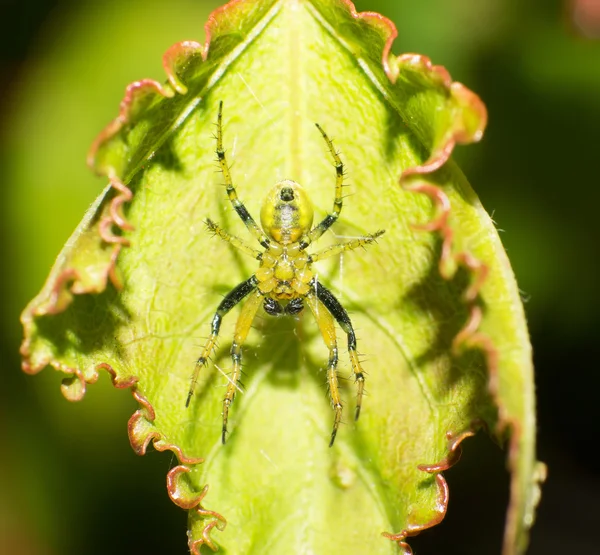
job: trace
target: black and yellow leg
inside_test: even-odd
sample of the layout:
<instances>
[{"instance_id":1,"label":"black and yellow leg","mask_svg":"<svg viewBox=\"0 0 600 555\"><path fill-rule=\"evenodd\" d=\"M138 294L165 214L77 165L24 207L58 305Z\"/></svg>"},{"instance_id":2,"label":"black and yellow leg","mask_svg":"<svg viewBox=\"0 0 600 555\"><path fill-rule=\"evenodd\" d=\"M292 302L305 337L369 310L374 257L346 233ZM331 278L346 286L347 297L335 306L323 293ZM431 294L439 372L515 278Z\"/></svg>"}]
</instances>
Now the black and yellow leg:
<instances>
[{"instance_id":1,"label":"black and yellow leg","mask_svg":"<svg viewBox=\"0 0 600 555\"><path fill-rule=\"evenodd\" d=\"M188 407L190 403L197 381L200 370L207 362L215 346L223 317L237 304L257 288L258 281L255 276L253 276L237 286L227 294L218 307L211 324L211 334L208 339L200 356L197 360L192 379L185 406Z\"/></svg>"},{"instance_id":2,"label":"black and yellow leg","mask_svg":"<svg viewBox=\"0 0 600 555\"><path fill-rule=\"evenodd\" d=\"M316 240L336 222L342 209L343 201L343 197L342 193L344 174L344 166L339 155L335 149L332 142L319 124L315 124L322 135L333 158L336 171L335 197L332 212L326 216L323 220L312 229L302 241L302 248L306 248L311 243Z\"/></svg>"},{"instance_id":3,"label":"black and yellow leg","mask_svg":"<svg viewBox=\"0 0 600 555\"><path fill-rule=\"evenodd\" d=\"M311 290L330 313L347 335L348 341L348 351L357 389L357 396L355 416L355 421L359 418L361 409L365 378L364 373L361 367L356 348L356 339L354 331L349 315L335 296L315 279L310 282Z\"/></svg>"},{"instance_id":4,"label":"black and yellow leg","mask_svg":"<svg viewBox=\"0 0 600 555\"><path fill-rule=\"evenodd\" d=\"M263 301L263 297L259 291L254 291L243 306L237 321L234 334L234 338L230 352L233 364L231 374L228 382L225 396L223 402L223 412L222 443L224 444L226 439L229 409L239 388L238 384L241 374L241 350L244 343L250 330L258 309L261 305Z\"/></svg>"},{"instance_id":5,"label":"black and yellow leg","mask_svg":"<svg viewBox=\"0 0 600 555\"><path fill-rule=\"evenodd\" d=\"M335 244L310 255L310 259L311 263L333 256L337 255L343 252L356 249L356 248L363 247L373 242L385 232L384 230L380 230L373 234L357 238L344 243Z\"/></svg>"},{"instance_id":6,"label":"black and yellow leg","mask_svg":"<svg viewBox=\"0 0 600 555\"><path fill-rule=\"evenodd\" d=\"M329 447L333 445L336 437L342 414L342 406L337 373L338 353L334 320L330 312L317 297L313 289L306 297L305 300L313 314L321 332L324 341L329 350L329 357L327 373L328 388L331 402L335 414Z\"/></svg>"},{"instance_id":7,"label":"black and yellow leg","mask_svg":"<svg viewBox=\"0 0 600 555\"><path fill-rule=\"evenodd\" d=\"M228 233L217 224L208 218L206 224L209 230L222 239L232 245L236 248L256 259L260 259L262 256L262 252L252 248L241 239Z\"/></svg>"},{"instance_id":8,"label":"black and yellow leg","mask_svg":"<svg viewBox=\"0 0 600 555\"><path fill-rule=\"evenodd\" d=\"M217 123L217 145L216 152L218 161L225 180L225 184L228 197L234 209L249 230L262 246L268 247L270 243L267 237L256 223L244 205L239 199L231 177L230 169L226 160L225 151L223 147L222 118L223 101L219 102L219 109Z\"/></svg>"}]
</instances>

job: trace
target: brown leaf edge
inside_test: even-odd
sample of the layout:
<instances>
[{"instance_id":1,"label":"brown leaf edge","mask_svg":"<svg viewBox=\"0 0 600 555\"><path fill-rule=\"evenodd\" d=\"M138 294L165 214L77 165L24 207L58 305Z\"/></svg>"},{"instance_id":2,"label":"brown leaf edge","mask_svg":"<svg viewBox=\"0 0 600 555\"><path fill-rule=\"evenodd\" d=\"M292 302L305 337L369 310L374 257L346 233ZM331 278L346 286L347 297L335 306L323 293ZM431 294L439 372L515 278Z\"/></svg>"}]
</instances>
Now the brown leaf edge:
<instances>
[{"instance_id":1,"label":"brown leaf edge","mask_svg":"<svg viewBox=\"0 0 600 555\"><path fill-rule=\"evenodd\" d=\"M167 475L167 489L170 499L177 505L183 509L188 510L195 508L201 516L210 517L202 533L202 538L199 542L205 543L215 551L216 548L209 536L210 531L216 526L220 531L226 527L226 519L216 512L206 510L200 505L208 489L207 485L199 494L195 492L185 477L192 470L195 465L203 463L206 459L187 457L178 446L166 442L162 433L157 430L153 423L156 417L154 409L150 403L137 389L138 377L131 377L122 381L117 378L117 374L111 366L105 363L100 363L95 369L103 369L109 372L114 386L118 388L129 388L140 407L130 418L128 424L128 433L131 446L135 453L141 456L145 454L150 443L159 452L170 450L176 455L180 464L171 469Z\"/></svg>"},{"instance_id":2,"label":"brown leaf edge","mask_svg":"<svg viewBox=\"0 0 600 555\"><path fill-rule=\"evenodd\" d=\"M445 138L445 142L441 144L423 164L404 170L399 183L405 190L426 195L430 198L435 209L435 215L428 223L414 224L412 228L426 232L438 232L442 240L441 254L438 266L440 274L446 281L452 278L460 265L471 274L470 284L463 294L463 300L469 308L467 322L454 338L452 345L452 353L457 356L464 350L479 349L484 356L488 373L488 390L498 410L498 420L495 432L499 437L509 429L508 465L511 476L511 492L505 527L502 554L509 555L516 553L520 526L518 500L520 496L519 488L518 457L522 431L520 421L508 413L499 394L499 354L491 338L480 330L483 312L479 302L479 294L489 272L488 266L467 251L456 251L453 247L453 230L449 223L451 208L450 199L440 187L422 178L434 172L446 163L457 143L465 144L480 140L487 122L487 113L484 105L477 95L459 83L452 82L450 75L443 67L432 65L428 57L406 53L398 58L398 66L402 71L402 63L434 74L463 106L469 106L480 115L480 125L468 131L467 126L461 127L460 122L453 134ZM424 526L406 530L394 538L407 555L413 552L404 540L441 521L446 512L440 513ZM435 474L438 485L438 503L448 503L447 485L441 474ZM436 473L446 469L445 461L450 461L449 468L459 460L451 457L431 467L419 466L422 471ZM545 465L537 463L534 479L539 484L545 480ZM474 428L457 436L461 441L473 434ZM386 71L391 81L397 76ZM449 449L452 453L453 444L451 439ZM448 432L448 438L455 437Z\"/></svg>"},{"instance_id":3,"label":"brown leaf edge","mask_svg":"<svg viewBox=\"0 0 600 555\"><path fill-rule=\"evenodd\" d=\"M484 315L477 298L490 270L487 266L467 251L454 251L453 246L453 231L449 223L451 204L448 197L440 187L421 178L441 168L448 160L456 144L467 144L481 140L487 121L487 112L485 106L478 96L460 83L453 82L445 67L433 65L428 57L415 54L403 54L387 65L384 59L384 69L391 82L395 82L403 68L418 69L444 85L459 105L472 109L479 124L472 126L472 122L461 122L459 116L455 120L456 126L451 126L443 141L423 164L404 170L399 183L407 191L424 194L430 198L435 208L435 217L426 224L412 224L415 229L427 232L438 232L443 240L438 269L444 279L451 279L460 265L471 273L471 283L462 296L469 309L469 315L466 323L453 340L452 351L455 355L466 349L479 349L484 355L489 376L488 389L499 412L496 431L498 435L510 428L508 464L511 475L511 501L508 508L503 545L503 555L514 554L520 525L518 507L516 501L519 497L518 462L519 446L522 432L519 420L508 413L499 395L499 356L491 338L479 330ZM432 465L420 465L419 469L436 475L438 490L437 516L423 526L409 527L396 535L384 533L386 537L397 542L407 555L413 554L405 539L439 523L445 515L448 501L448 485L440 473L459 461L460 453L454 455L456 449L462 440L473 435L478 425L473 423L472 428L457 435L448 432L449 455L439 463ZM545 480L546 469L542 463L537 463L534 478L539 485ZM397 33L395 28L390 31L384 54L385 58Z\"/></svg>"},{"instance_id":4,"label":"brown leaf edge","mask_svg":"<svg viewBox=\"0 0 600 555\"><path fill-rule=\"evenodd\" d=\"M403 555L412 555L413 551L405 540L409 537L415 536L427 529L440 523L444 518L447 510L449 498L449 488L447 483L441 472L447 470L459 461L462 453L461 444L463 440L474 435L476 430L481 425L477 422L473 422L472 428L455 435L448 431L446 437L448 441L448 453L445 458L436 463L427 465L418 465L419 470L426 472L435 476L438 492L435 509L435 516L428 522L424 524L408 524L407 528L396 534L384 532L381 534L388 539L397 542Z\"/></svg>"},{"instance_id":5,"label":"brown leaf edge","mask_svg":"<svg viewBox=\"0 0 600 555\"><path fill-rule=\"evenodd\" d=\"M115 177L111 177L109 185L92 206L66 246L64 256L60 255L40 294L34 298L22 314L21 319L24 329L24 339L20 348L22 359L22 370L29 374L36 374L49 365L61 372L74 375L64 380L61 389L66 398L72 401L77 401L84 397L87 383L94 383L98 375L93 373L87 378L80 369L71 368L52 359L47 355L33 361L31 349L34 333L34 321L36 317L58 314L66 309L73 299L73 295L102 292L106 287L109 279L116 289L120 290L122 285L116 271L116 261L122 248L130 245L129 240L113 232L115 227L123 232L135 229L122 215L122 205L132 199L132 192ZM108 257L108 263L101 271L94 274L87 274L76 268L69 266L70 242L79 235L97 231L101 243L113 246ZM114 196L102 210L97 225L93 221L104 200L109 192L114 192Z\"/></svg>"},{"instance_id":6,"label":"brown leaf edge","mask_svg":"<svg viewBox=\"0 0 600 555\"><path fill-rule=\"evenodd\" d=\"M137 389L137 376L120 380L115 370L107 363L100 363L87 375L78 368L73 368L46 357L33 362L31 349L35 317L57 314L66 310L75 295L99 293L106 289L108 279L119 290L123 287L116 273L116 264L121 248L131 245L129 240L114 231L126 232L135 229L122 214L122 205L132 200L133 194L110 167L107 171L97 171L109 177L109 185L90 210L78 230L89 231L96 210L100 210L102 202L111 189L116 193L101 214L98 225L98 235L102 242L114 245L108 263L96 280L86 285L79 270L57 261L42 291L25 310L21 318L25 333L20 352L23 358L22 367L26 373L36 374L48 365L70 376L62 381L61 391L69 401L79 401L85 396L87 385L97 382L100 368L108 371L114 386L119 389L129 388L140 407L128 421L128 433L132 449L139 455L144 455L150 442L157 451L170 450L176 455L180 464L170 470L167 476L167 490L170 498L177 505L186 510L196 509L201 517L210 517L203 530L201 540L189 540L191 552L199 555L198 549L204 543L214 550L218 549L209 536L214 527L222 531L226 524L225 518L216 512L204 509L201 503L208 490L208 485L199 493L195 492L185 476L205 459L186 456L178 446L168 443L154 425L155 411L151 404ZM168 49L163 56L163 65L169 82L164 86L151 78L137 81L127 86L117 117L107 125L94 141L87 156L88 165L94 169L96 152L101 145L115 135L125 126L135 121L138 110L144 106L149 96L154 95L170 98L176 93L187 94L187 88L177 76L177 69L184 67L190 57L199 53L205 61L211 40L212 31L220 14L248 0L234 0L229 4L212 12L205 26L206 42L205 47L194 41L179 42Z\"/></svg>"},{"instance_id":7,"label":"brown leaf edge","mask_svg":"<svg viewBox=\"0 0 600 555\"><path fill-rule=\"evenodd\" d=\"M358 13L350 0L338 0L347 6L353 18L371 22L381 31L384 42L382 57L383 68L390 82L394 85L402 71L417 71L428 76L433 83L444 86L451 97L460 108L465 108L466 117L462 119L462 110L456 111L454 121L439 144L435 145L428 159L421 164L404 170L399 183L405 190L426 195L432 200L436 213L432 220L424 224L414 224L413 228L426 232L438 232L442 239L442 250L438 266L440 274L444 279L451 279L460 265L471 273L471 283L462 296L469 309L469 315L466 323L453 340L452 351L457 355L465 349L480 349L484 355L489 376L488 389L499 412L496 433L500 434L510 428L508 464L511 475L511 500L508 511L504 537L503 555L512 555L517 544L518 531L520 526L518 507L516 501L519 497L519 483L517 470L519 447L522 432L520 422L508 413L499 395L499 376L498 353L491 338L479 330L484 315L477 299L489 272L488 266L467 251L456 252L453 248L453 231L449 223L451 205L448 197L441 188L423 178L441 168L448 160L456 144L467 144L479 141L482 137L487 123L487 110L479 97L459 82L453 82L449 73L443 66L433 65L428 57L409 53L395 57L391 52L393 42L397 36L395 25L388 19L376 13L370 12ZM446 432L449 444L447 457L435 465L420 465L419 469L435 475L438 492L436 515L424 525L410 525L398 534L383 532L384 536L397 542L406 555L413 554L405 539L441 522L446 513L449 495L447 483L440 472L455 464L460 459L459 443L473 435L478 425L473 423L472 428L455 435L451 432ZM539 484L545 480L546 470L542 463L537 463L534 479Z\"/></svg>"},{"instance_id":8,"label":"brown leaf edge","mask_svg":"<svg viewBox=\"0 0 600 555\"><path fill-rule=\"evenodd\" d=\"M518 446L519 424L504 413L498 394L498 353L491 339L479 330L483 315L481 307L477 303L480 291L490 269L467 251L453 252L453 231L449 224L451 205L448 197L440 187L426 181L423 177L440 169L448 160L456 144L467 144L479 141L482 137L487 123L487 110L479 97L459 82L453 82L449 73L443 66L433 64L428 57L412 53L395 56L391 53L392 45L397 35L397 30L393 22L377 13L369 12L358 13L350 0L338 0L347 6L353 18L372 22L381 32L385 41L382 56L383 68L392 85L396 82L402 71L417 71L428 76L433 83L445 87L450 97L460 106L473 111L472 121L463 121L461 111L455 112L455 118L441 141L435 146L428 159L419 165L405 169L400 179L400 185L407 191L428 195L436 209L436 215L430 222L423 224L414 224L413 228L426 232L438 232L442 238L442 251L438 267L443 279L451 279L460 264L472 274L471 284L462 296L469 309L467 322L454 339L452 347L453 354L459 354L462 350L476 348L481 350L485 358L489 376L488 388L500 412L498 429L502 430L509 425L513 428L509 453L509 462L513 476ZM420 470L434 475L438 491L434 517L424 524L410 524L399 533L383 532L383 536L398 543L403 554L411 555L412 551L406 539L440 523L446 514L449 498L449 488L442 473L460 460L460 445L463 440L474 435L481 423L473 422L470 429L457 433L447 431L448 453L440 462L428 465L418 465ZM505 547L515 543L517 524L509 509L505 537ZM518 488L518 482L513 478L512 489Z\"/></svg>"},{"instance_id":9,"label":"brown leaf edge","mask_svg":"<svg viewBox=\"0 0 600 555\"><path fill-rule=\"evenodd\" d=\"M384 40L382 66L391 83L395 83L402 70L418 71L428 76L434 84L443 85L458 105L474 110L476 126L460 120L460 111L442 140L424 163L405 170L399 182L407 190L429 196L436 208L436 216L427 224L415 224L415 228L430 232L437 231L442 236L443 246L439 266L440 274L446 279L452 278L458 264L465 266L474 277L463 298L471 309L467 323L454 339L453 348L455 352L468 348L481 348L486 360L490 377L489 389L499 409L499 428L512 427L509 451L509 465L514 473L518 448L519 424L506 415L498 397L498 354L491 339L479 330L483 314L476 302L488 272L487 266L467 252L452 252L452 230L448 223L451 207L448 197L440 188L418 177L434 172L445 164L457 143L467 144L481 139L487 120L487 112L479 97L461 84L453 81L445 68L432 64L429 58L416 54L393 55L390 50L398 32L390 20L374 12L357 12L351 0L337 0L353 18L362 20L378 30ZM76 268L66 268L54 279L46 302L29 308L22 316L27 335L21 349L24 371L36 373L48 364L75 377L63 381L63 393L71 400L79 400L84 396L86 383L95 383L98 371L86 378L79 369L68 368L54 361L41 362L34 366L29 364L29 338L35 316L58 313L66 309L74 294L97 293L106 287L107 277L119 289L120 284L115 273L115 264L121 248L130 244L123 236L112 233L113 225L125 232L133 228L121 214L121 206L132 199L132 193L110 168L100 172L108 175L111 187L118 192L110 204L109 213L102 218L99 230L101 240L115 245L102 283L87 288L82 286ZM99 364L97 369L104 368L110 372L114 386L119 388L130 387L141 408L131 418L128 426L131 445L136 453L144 455L151 440L157 451L172 450L181 462L167 474L167 488L173 502L184 509L196 508L199 515L209 519L200 540L188 539L191 553L198 555L200 547L205 544L213 550L217 549L209 534L213 528L224 530L226 521L222 515L203 508L201 503L208 489L208 485L198 494L193 493L184 478L191 470L190 466L204 461L186 457L177 446L168 444L153 426L154 410L150 404L136 389L136 377L119 382L114 370L108 364ZM145 79L130 84L121 103L118 116L106 126L93 143L88 156L88 164L94 168L96 154L100 146L116 135L125 126L135 121L136 111L151 94L168 98L187 93L187 88L177 75L179 69L183 69L192 56L200 55L206 61L213 32L219 17L236 16L231 12L253 0L233 0L212 12L205 26L206 41L204 46L194 41L179 42L168 49L163 57L163 65L169 82L164 86L155 80ZM448 455L439 463L418 466L421 470L435 475L438 492L435 518L423 525L410 525L398 534L383 532L384 537L397 542L406 554L413 553L405 539L439 523L445 515L448 502L448 486L441 472L457 462L460 457L460 443L475 432L474 428L455 434L448 432ZM513 544L518 524L509 510L505 538L505 546ZM70 395L70 381L79 381L79 388ZM518 483L513 479L511 487L513 496Z\"/></svg>"}]
</instances>

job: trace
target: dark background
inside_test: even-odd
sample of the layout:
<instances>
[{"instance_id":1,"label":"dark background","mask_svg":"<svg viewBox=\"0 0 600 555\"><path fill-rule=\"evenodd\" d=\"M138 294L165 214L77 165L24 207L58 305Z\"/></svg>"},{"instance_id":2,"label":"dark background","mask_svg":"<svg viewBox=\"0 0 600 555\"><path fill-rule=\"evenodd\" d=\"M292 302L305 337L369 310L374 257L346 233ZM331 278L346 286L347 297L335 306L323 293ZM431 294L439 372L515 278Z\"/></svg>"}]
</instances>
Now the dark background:
<instances>
[{"instance_id":1,"label":"dark background","mask_svg":"<svg viewBox=\"0 0 600 555\"><path fill-rule=\"evenodd\" d=\"M163 79L160 56L169 45L182 39L204 40L203 23L215 3L191 0L115 2L27 0L0 0L0 230L2 238L0 370L0 553L77 555L186 553L186 514L169 502L163 484L172 458L151 451L142 461L130 449L124 424L136 407L128 392L115 393L105 375L80 404L68 404L59 393L56 374L47 370L34 379L19 372L20 311L39 290L58 251L104 183L85 168L85 152L97 132L115 115L126 83L144 77ZM550 466L528 554L564 553L598 554L596 531L600 515L600 459L594 454L598 441L600 296L596 287L599 278L600 146L600 1L586 3L597 11L584 13L585 2L494 0L423 0L419 2L374 0L357 2L357 9L382 12L396 23L400 34L393 51L426 54L484 98L491 121L481 144L457 149L456 157L501 231L525 300L535 357L539 426L539 458ZM451 503L444 523L410 541L416 553L498 555L509 488L502 451L483 435L466 443L462 462L446 474L451 488Z\"/></svg>"}]
</instances>

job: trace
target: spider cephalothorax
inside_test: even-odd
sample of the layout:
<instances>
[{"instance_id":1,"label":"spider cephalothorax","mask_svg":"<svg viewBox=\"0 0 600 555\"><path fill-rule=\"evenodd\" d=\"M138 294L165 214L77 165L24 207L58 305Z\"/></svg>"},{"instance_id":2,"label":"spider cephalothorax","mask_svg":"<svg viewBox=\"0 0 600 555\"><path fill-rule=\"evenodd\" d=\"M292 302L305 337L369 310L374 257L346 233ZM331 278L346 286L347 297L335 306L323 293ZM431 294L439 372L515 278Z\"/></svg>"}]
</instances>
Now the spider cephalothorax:
<instances>
[{"instance_id":1,"label":"spider cephalothorax","mask_svg":"<svg viewBox=\"0 0 600 555\"><path fill-rule=\"evenodd\" d=\"M334 160L336 171L336 181L333 211L312 228L314 212L309 196L297 182L286 180L277 183L267 195L261 209L261 229L239 199L233 185L222 142L222 101L219 106L217 125L217 158L224 177L228 197L233 207L248 229L265 250L256 250L237 237L231 235L209 219L205 222L211 231L237 248L260 261L260 266L254 275L234 288L219 305L212 321L211 334L196 365L186 403L189 405L200 369L206 364L214 348L223 317L236 305L247 297L236 324L231 351L233 367L223 403L222 442L226 439L229 408L235 396L241 372L241 349L258 310L262 304L266 313L273 316L299 314L307 304L313 314L329 351L327 378L331 402L335 413L330 445L333 445L341 419L342 407L337 374L338 353L334 319L347 335L349 356L357 388L357 398L355 418L359 417L364 387L364 375L357 355L355 334L348 314L336 297L316 279L310 266L315 262L374 242L385 231L381 231L342 243L335 244L312 254L306 252L307 247L333 225L342 210L342 190L344 166L331 141L319 125L317 125Z\"/></svg>"}]
</instances>

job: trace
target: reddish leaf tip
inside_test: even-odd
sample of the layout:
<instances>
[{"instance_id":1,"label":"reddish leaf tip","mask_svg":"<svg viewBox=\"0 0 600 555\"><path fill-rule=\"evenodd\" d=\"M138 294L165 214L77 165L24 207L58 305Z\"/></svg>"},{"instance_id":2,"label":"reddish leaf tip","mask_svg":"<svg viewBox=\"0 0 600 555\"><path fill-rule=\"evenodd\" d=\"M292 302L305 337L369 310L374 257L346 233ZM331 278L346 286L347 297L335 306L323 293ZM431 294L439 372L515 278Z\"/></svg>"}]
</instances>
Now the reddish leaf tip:
<instances>
[{"instance_id":1,"label":"reddish leaf tip","mask_svg":"<svg viewBox=\"0 0 600 555\"><path fill-rule=\"evenodd\" d=\"M367 11L365 12L357 12L355 5L351 0L341 0L341 4L345 5L354 19L361 19L368 22L372 25L380 30L384 39L384 45L381 56L382 64L384 71L392 83L396 81L397 74L395 70L395 64L390 65L390 60L395 59L391 54L391 49L394 42L398 35L397 29L394 23L389 19L379 13Z\"/></svg>"},{"instance_id":2,"label":"reddish leaf tip","mask_svg":"<svg viewBox=\"0 0 600 555\"><path fill-rule=\"evenodd\" d=\"M194 506L198 515L203 519L207 520L201 532L201 538L197 540L193 540L190 532L188 532L188 546L192 555L201 555L200 551L201 545L206 545L215 552L218 548L211 538L212 529L216 527L219 531L223 531L227 524L227 520L220 514L214 511L208 510L203 508L201 503L203 499L208 491L208 485L206 485L200 493L198 497L197 502Z\"/></svg>"},{"instance_id":3,"label":"reddish leaf tip","mask_svg":"<svg viewBox=\"0 0 600 555\"><path fill-rule=\"evenodd\" d=\"M435 146L428 159L421 164L404 169L401 179L401 183L406 184L410 177L434 172L444 165L449 158L456 144L467 144L481 140L487 124L487 109L479 96L459 82L453 82L450 73L442 65L434 65L427 56L409 53L401 55L396 58L397 71L398 75L403 71L420 73L428 76L432 79L433 83L445 88L458 109L454 110L454 119L440 145ZM396 81L397 75L392 79L392 83Z\"/></svg>"},{"instance_id":4,"label":"reddish leaf tip","mask_svg":"<svg viewBox=\"0 0 600 555\"><path fill-rule=\"evenodd\" d=\"M183 41L173 45L167 50L163 56L163 67L167 76L169 83L178 94L185 95L187 92L187 86L181 80L178 75L179 72L184 70L191 57L198 55L204 60L206 57L205 53L206 49L199 43L195 41Z\"/></svg>"},{"instance_id":5,"label":"reddish leaf tip","mask_svg":"<svg viewBox=\"0 0 600 555\"><path fill-rule=\"evenodd\" d=\"M434 517L424 524L409 524L407 528L396 534L386 532L381 535L397 543L406 555L412 555L412 550L405 540L409 537L413 537L427 529L437 525L443 520L446 514L449 500L449 488L447 483L441 472L448 469L460 460L461 452L461 444L466 438L471 437L475 434L474 429L469 429L460 433L456 434L449 432L446 435L448 442L448 454L441 461L431 464L418 465L419 470L435 475L435 481L438 492L434 509ZM480 423L473 423L473 427L478 427Z\"/></svg>"},{"instance_id":6,"label":"reddish leaf tip","mask_svg":"<svg viewBox=\"0 0 600 555\"><path fill-rule=\"evenodd\" d=\"M102 175L107 175L114 178L119 172L113 166L103 166L98 164L97 157L99 150L111 139L119 133L122 128L132 120L136 113L136 109L146 100L153 95L159 95L163 97L169 98L173 97L175 93L170 87L166 87L154 80L150 79L143 79L129 84L126 88L125 94L120 104L118 116L108 124L94 140L88 153L87 160L88 165L98 173Z\"/></svg>"}]
</instances>

